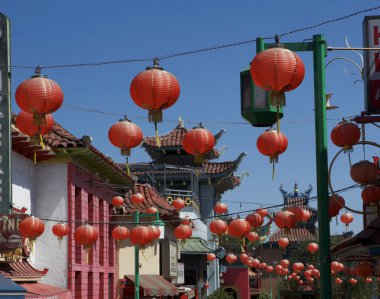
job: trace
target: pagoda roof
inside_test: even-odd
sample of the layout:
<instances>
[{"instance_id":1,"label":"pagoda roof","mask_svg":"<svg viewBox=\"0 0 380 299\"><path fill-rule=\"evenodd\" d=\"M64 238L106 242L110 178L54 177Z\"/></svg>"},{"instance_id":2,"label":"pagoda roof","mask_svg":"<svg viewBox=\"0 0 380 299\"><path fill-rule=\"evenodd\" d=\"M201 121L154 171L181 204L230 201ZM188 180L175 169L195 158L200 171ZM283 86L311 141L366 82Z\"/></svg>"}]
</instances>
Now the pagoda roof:
<instances>
[{"instance_id":1,"label":"pagoda roof","mask_svg":"<svg viewBox=\"0 0 380 299\"><path fill-rule=\"evenodd\" d=\"M272 234L269 238L268 242L273 243L271 242L276 242L281 238L288 238L290 242L298 242L309 241L313 241L318 239L318 232L316 228L317 227L312 228L302 227L296 227L298 228L293 228L286 230L281 229Z\"/></svg>"},{"instance_id":2,"label":"pagoda roof","mask_svg":"<svg viewBox=\"0 0 380 299\"><path fill-rule=\"evenodd\" d=\"M182 122L171 131L165 134L159 136L160 140L160 148L157 144L156 137L154 136L145 138L142 145L146 150L150 157L154 160L158 159L163 156L167 154L167 152L176 152L177 154L181 154L190 155L185 152L182 146L182 141L184 136L188 131L188 129L184 127ZM215 148L210 151L204 155L204 159L207 160L215 159L220 157L220 153ZM226 130L222 129L214 136L216 143L225 131Z\"/></svg>"},{"instance_id":3,"label":"pagoda roof","mask_svg":"<svg viewBox=\"0 0 380 299\"><path fill-rule=\"evenodd\" d=\"M43 276L47 274L48 269L39 270L30 264L28 260L24 259L23 258L22 262L0 262L0 273L13 281L20 282L27 281L34 282L40 280Z\"/></svg>"}]
</instances>

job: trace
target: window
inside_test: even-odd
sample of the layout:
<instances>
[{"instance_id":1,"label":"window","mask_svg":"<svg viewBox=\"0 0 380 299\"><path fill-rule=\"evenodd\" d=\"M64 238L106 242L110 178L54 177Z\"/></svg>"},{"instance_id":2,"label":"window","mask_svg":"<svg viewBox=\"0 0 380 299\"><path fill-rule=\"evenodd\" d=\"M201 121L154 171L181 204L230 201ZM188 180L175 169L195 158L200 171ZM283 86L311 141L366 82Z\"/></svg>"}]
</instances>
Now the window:
<instances>
[{"instance_id":1,"label":"window","mask_svg":"<svg viewBox=\"0 0 380 299\"><path fill-rule=\"evenodd\" d=\"M224 289L226 293L235 299L236 299L238 298L237 293L233 288L226 288Z\"/></svg>"}]
</instances>

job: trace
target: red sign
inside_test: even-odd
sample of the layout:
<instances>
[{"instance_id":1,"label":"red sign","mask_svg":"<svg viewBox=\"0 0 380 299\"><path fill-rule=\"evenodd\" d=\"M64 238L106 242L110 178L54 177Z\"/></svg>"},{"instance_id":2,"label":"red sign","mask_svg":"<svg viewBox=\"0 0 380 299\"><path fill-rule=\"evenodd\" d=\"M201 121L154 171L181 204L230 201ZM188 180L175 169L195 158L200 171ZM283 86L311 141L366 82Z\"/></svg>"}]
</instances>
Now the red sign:
<instances>
[{"instance_id":1,"label":"red sign","mask_svg":"<svg viewBox=\"0 0 380 299\"><path fill-rule=\"evenodd\" d=\"M365 60L364 67L364 77L366 89L365 98L365 112L368 114L380 114L380 61L379 50L372 50L370 51L364 51L364 56ZM364 47L371 48L380 48L380 16L366 16L363 22L364 32Z\"/></svg>"},{"instance_id":2,"label":"red sign","mask_svg":"<svg viewBox=\"0 0 380 299\"><path fill-rule=\"evenodd\" d=\"M0 252L5 252L17 249L22 247L22 238L19 233L18 228L19 222L29 215L23 214L12 214L4 215L0 214Z\"/></svg>"}]
</instances>

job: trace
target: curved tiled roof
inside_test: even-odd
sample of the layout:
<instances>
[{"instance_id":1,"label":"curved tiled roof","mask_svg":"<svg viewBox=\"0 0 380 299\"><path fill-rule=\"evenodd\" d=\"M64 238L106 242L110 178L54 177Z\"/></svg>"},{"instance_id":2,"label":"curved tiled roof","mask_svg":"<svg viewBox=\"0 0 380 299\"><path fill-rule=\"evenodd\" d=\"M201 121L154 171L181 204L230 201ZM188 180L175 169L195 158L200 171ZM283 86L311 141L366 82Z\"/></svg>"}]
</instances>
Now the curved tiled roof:
<instances>
[{"instance_id":1,"label":"curved tiled roof","mask_svg":"<svg viewBox=\"0 0 380 299\"><path fill-rule=\"evenodd\" d=\"M36 281L40 280L43 276L47 274L48 270L49 269L39 270L33 267L26 259L21 262L0 262L0 273L13 281Z\"/></svg>"},{"instance_id":2,"label":"curved tiled roof","mask_svg":"<svg viewBox=\"0 0 380 299\"><path fill-rule=\"evenodd\" d=\"M315 228L313 232L311 229L309 229L304 227L302 228L292 228L288 230L283 230L281 229L277 231L269 237L269 242L276 242L281 238L288 238L290 242L295 242L306 241L317 240L318 238L318 232Z\"/></svg>"}]
</instances>

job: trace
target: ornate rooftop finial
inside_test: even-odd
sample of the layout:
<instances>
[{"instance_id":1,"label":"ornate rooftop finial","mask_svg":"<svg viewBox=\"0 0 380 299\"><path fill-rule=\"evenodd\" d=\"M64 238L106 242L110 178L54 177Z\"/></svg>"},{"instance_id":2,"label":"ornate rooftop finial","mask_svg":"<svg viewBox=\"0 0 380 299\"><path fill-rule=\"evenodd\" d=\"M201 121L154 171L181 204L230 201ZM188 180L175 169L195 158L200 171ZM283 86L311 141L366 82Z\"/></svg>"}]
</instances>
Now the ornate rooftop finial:
<instances>
[{"instance_id":1,"label":"ornate rooftop finial","mask_svg":"<svg viewBox=\"0 0 380 299\"><path fill-rule=\"evenodd\" d=\"M217 142L220 138L226 131L225 129L222 129L215 135L214 136L216 144Z\"/></svg>"},{"instance_id":2,"label":"ornate rooftop finial","mask_svg":"<svg viewBox=\"0 0 380 299\"><path fill-rule=\"evenodd\" d=\"M237 158L235 161L234 171L235 170L236 170L241 162L242 160L247 154L246 152L242 152Z\"/></svg>"},{"instance_id":3,"label":"ornate rooftop finial","mask_svg":"<svg viewBox=\"0 0 380 299\"><path fill-rule=\"evenodd\" d=\"M297 182L295 182L294 187L294 196L298 195L298 190L299 192L298 187L298 186Z\"/></svg>"},{"instance_id":4,"label":"ornate rooftop finial","mask_svg":"<svg viewBox=\"0 0 380 299\"><path fill-rule=\"evenodd\" d=\"M184 122L181 117L181 115L178 120L178 127L179 127L183 128L184 126Z\"/></svg>"},{"instance_id":5,"label":"ornate rooftop finial","mask_svg":"<svg viewBox=\"0 0 380 299\"><path fill-rule=\"evenodd\" d=\"M290 194L283 188L283 184L281 184L279 188L279 189L284 197L288 196Z\"/></svg>"}]
</instances>

